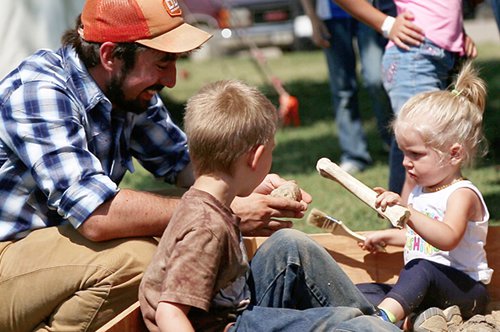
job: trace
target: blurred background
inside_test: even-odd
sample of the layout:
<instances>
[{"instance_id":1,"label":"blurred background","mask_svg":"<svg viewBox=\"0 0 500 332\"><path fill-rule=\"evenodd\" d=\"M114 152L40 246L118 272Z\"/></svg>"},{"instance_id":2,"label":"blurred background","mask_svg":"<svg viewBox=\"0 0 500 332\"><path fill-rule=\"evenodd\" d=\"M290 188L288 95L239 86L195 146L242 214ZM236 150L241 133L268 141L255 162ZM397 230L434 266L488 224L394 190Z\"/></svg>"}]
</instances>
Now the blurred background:
<instances>
[{"instance_id":1,"label":"blurred background","mask_svg":"<svg viewBox=\"0 0 500 332\"><path fill-rule=\"evenodd\" d=\"M311 25L297 0L181 0L186 21L211 32L214 36L202 48L179 60L177 85L172 89L163 89L162 96L171 114L181 126L184 107L187 99L206 83L216 80L229 78L240 79L257 86L279 107L280 103L277 83L297 98L299 123L282 126L278 133L272 171L295 181L314 196L311 205L340 219L355 230L384 229L388 224L380 219L366 206L337 184L318 175L315 168L317 160L325 156L336 162L340 154L329 90L328 71L323 53L311 44ZM481 68L481 76L487 81L489 92L484 124L490 147L490 153L464 174L481 188L489 208L493 224L500 224L500 130L500 41L499 30L494 19L488 0L473 8L465 8L465 29L477 44L479 53L476 63ZM73 27L76 16L80 13L84 0L18 0L4 2L0 17L0 77L4 76L25 57L39 48L58 48L61 35L68 27ZM388 175L387 154L379 136L367 93L360 83L359 100L363 123L374 164L356 177L371 187L380 186L386 187ZM122 187L149 190L165 188L165 184L153 178L137 164L135 173L125 177ZM299 219L294 226L307 232L319 232Z\"/></svg>"}]
</instances>

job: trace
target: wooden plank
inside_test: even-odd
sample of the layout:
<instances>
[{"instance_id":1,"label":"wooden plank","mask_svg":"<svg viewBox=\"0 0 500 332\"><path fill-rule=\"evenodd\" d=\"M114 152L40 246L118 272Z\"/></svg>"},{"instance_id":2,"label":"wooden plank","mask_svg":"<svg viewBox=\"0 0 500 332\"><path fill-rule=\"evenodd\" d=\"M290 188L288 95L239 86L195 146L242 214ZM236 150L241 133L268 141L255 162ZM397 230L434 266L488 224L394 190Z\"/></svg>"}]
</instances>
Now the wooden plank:
<instances>
[{"instance_id":1,"label":"wooden plank","mask_svg":"<svg viewBox=\"0 0 500 332\"><path fill-rule=\"evenodd\" d=\"M500 226L490 226L488 230L488 234L486 246L485 246L487 254L488 264L494 271L491 282L488 286L488 291L491 299L490 308L492 310L500 310L500 240Z\"/></svg>"},{"instance_id":2,"label":"wooden plank","mask_svg":"<svg viewBox=\"0 0 500 332\"><path fill-rule=\"evenodd\" d=\"M149 332L145 325L142 316L140 309L139 302L137 301L103 326L96 331L99 332Z\"/></svg>"},{"instance_id":3,"label":"wooden plank","mask_svg":"<svg viewBox=\"0 0 500 332\"><path fill-rule=\"evenodd\" d=\"M403 257L402 248L387 246L387 253L379 253L373 254L360 249L355 240L342 236L337 236L327 233L309 234L310 237L324 247L337 262L354 283L373 282L393 283L397 281L399 272L403 265ZM492 280L488 287L491 299L489 310L500 310L500 240L500 226L490 226L489 229L486 248L489 266L495 270ZM136 302L101 328L96 332L147 332L140 311L139 302ZM267 238L263 237L245 237L244 242L251 260L256 250Z\"/></svg>"},{"instance_id":4,"label":"wooden plank","mask_svg":"<svg viewBox=\"0 0 500 332\"><path fill-rule=\"evenodd\" d=\"M314 234L310 237L324 247L336 261L354 283L360 283L373 281L387 283L394 283L403 265L403 258L401 248L390 246L386 247L387 252L383 253L370 253L359 248L356 241L350 238L342 236L336 236L325 233L320 234Z\"/></svg>"}]
</instances>

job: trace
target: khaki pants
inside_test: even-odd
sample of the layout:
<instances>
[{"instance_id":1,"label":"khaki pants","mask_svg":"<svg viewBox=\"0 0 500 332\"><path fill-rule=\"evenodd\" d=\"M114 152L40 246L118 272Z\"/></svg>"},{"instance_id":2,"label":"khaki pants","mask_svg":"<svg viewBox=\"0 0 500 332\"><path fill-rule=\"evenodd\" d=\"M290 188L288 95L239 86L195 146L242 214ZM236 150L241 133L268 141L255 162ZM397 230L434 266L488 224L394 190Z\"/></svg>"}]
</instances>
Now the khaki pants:
<instances>
[{"instance_id":1,"label":"khaki pants","mask_svg":"<svg viewBox=\"0 0 500 332\"><path fill-rule=\"evenodd\" d=\"M108 241L97 243L89 241L83 237L72 226L51 227L34 231L25 238L14 242L0 242L0 331L94 331L137 300L137 293L140 280L156 249L157 240L146 238Z\"/></svg>"}]
</instances>

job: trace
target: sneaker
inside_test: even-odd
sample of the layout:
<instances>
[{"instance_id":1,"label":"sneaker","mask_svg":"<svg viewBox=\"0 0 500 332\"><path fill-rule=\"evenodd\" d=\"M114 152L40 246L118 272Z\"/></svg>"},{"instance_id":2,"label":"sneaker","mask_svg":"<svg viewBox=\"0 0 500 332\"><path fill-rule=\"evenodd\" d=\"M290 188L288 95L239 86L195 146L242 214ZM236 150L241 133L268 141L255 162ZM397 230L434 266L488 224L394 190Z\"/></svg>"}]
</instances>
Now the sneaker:
<instances>
[{"instance_id":1,"label":"sneaker","mask_svg":"<svg viewBox=\"0 0 500 332\"><path fill-rule=\"evenodd\" d=\"M381 309L377 309L377 310L374 315L386 322L392 323L390 319L385 311L386 310Z\"/></svg>"},{"instance_id":2,"label":"sneaker","mask_svg":"<svg viewBox=\"0 0 500 332\"><path fill-rule=\"evenodd\" d=\"M446 318L448 326L449 332L458 330L463 321L459 307L457 305L453 305L453 306L447 308L443 310L443 312Z\"/></svg>"},{"instance_id":3,"label":"sneaker","mask_svg":"<svg viewBox=\"0 0 500 332\"><path fill-rule=\"evenodd\" d=\"M419 314L414 318L412 331L417 332L448 332L448 326L446 317L444 313L441 309L435 307L431 307Z\"/></svg>"},{"instance_id":4,"label":"sneaker","mask_svg":"<svg viewBox=\"0 0 500 332\"><path fill-rule=\"evenodd\" d=\"M363 171L364 169L356 164L356 163L349 161L345 161L340 163L339 167L346 172L352 175Z\"/></svg>"}]
</instances>

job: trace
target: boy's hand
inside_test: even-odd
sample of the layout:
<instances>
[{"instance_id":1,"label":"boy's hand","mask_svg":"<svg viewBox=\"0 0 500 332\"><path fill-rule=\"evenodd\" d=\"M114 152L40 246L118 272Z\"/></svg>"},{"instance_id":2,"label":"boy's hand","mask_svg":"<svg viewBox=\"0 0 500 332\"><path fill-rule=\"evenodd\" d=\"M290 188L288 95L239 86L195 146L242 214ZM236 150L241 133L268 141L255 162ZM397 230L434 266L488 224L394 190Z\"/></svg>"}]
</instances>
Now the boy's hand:
<instances>
[{"instance_id":1,"label":"boy's hand","mask_svg":"<svg viewBox=\"0 0 500 332\"><path fill-rule=\"evenodd\" d=\"M304 211L307 210L308 205L312 200L311 195L301 189L302 199L300 202L294 201L287 198L275 197L268 195L275 189L287 181L275 174L269 174L255 190L252 194L246 197L237 197L231 206L233 210L241 219L240 229L244 235L251 236L268 236L280 229L293 227L293 223L289 220L275 219L278 218L300 218L304 216Z\"/></svg>"}]
</instances>

